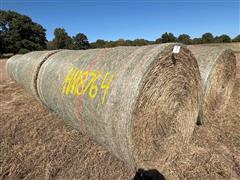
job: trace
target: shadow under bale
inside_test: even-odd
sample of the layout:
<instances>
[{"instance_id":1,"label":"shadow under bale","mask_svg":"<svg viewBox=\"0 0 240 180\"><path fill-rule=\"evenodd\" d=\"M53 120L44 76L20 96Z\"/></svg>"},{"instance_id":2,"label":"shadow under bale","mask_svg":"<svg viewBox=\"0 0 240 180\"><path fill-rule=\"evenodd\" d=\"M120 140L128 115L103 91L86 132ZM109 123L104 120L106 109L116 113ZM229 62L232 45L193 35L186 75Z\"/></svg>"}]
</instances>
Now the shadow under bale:
<instances>
[{"instance_id":1,"label":"shadow under bale","mask_svg":"<svg viewBox=\"0 0 240 180\"><path fill-rule=\"evenodd\" d=\"M165 178L158 170L154 169L148 170L138 169L138 171L137 171L135 176L134 176L133 180L166 180Z\"/></svg>"}]
</instances>

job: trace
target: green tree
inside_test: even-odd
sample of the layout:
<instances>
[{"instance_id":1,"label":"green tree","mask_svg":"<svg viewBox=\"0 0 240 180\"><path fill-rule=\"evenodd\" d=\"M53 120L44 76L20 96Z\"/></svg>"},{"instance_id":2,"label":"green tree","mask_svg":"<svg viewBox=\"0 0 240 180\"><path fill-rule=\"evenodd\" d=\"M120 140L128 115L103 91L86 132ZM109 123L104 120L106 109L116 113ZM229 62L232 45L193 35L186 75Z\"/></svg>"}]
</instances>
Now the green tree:
<instances>
[{"instance_id":1,"label":"green tree","mask_svg":"<svg viewBox=\"0 0 240 180\"><path fill-rule=\"evenodd\" d=\"M215 42L220 43L231 42L231 39L228 35L224 34L220 36L216 36L214 39Z\"/></svg>"},{"instance_id":2,"label":"green tree","mask_svg":"<svg viewBox=\"0 0 240 180\"><path fill-rule=\"evenodd\" d=\"M47 44L47 50L54 50L55 49L53 41L48 41Z\"/></svg>"},{"instance_id":3,"label":"green tree","mask_svg":"<svg viewBox=\"0 0 240 180\"><path fill-rule=\"evenodd\" d=\"M132 41L130 40L126 40L125 42L126 46L131 46L132 45Z\"/></svg>"},{"instance_id":4,"label":"green tree","mask_svg":"<svg viewBox=\"0 0 240 180\"><path fill-rule=\"evenodd\" d=\"M72 38L68 35L64 28L56 28L54 31L54 36L55 36L53 40L53 45L54 49L73 49L73 47L74 47Z\"/></svg>"},{"instance_id":5,"label":"green tree","mask_svg":"<svg viewBox=\"0 0 240 180\"><path fill-rule=\"evenodd\" d=\"M162 38L159 38L155 40L155 44L161 44L162 42Z\"/></svg>"},{"instance_id":6,"label":"green tree","mask_svg":"<svg viewBox=\"0 0 240 180\"><path fill-rule=\"evenodd\" d=\"M102 48L106 47L107 43L108 42L101 39L97 39L99 40L96 40L96 42L91 43L91 47L94 48Z\"/></svg>"},{"instance_id":7,"label":"green tree","mask_svg":"<svg viewBox=\"0 0 240 180\"><path fill-rule=\"evenodd\" d=\"M33 22L31 18L13 11L6 11L0 10L0 36L1 42L0 46L1 48L1 52L6 53L11 53L26 52L36 50L42 50L46 48L46 41L47 43L46 36L45 31L46 31L42 26L37 23Z\"/></svg>"},{"instance_id":8,"label":"green tree","mask_svg":"<svg viewBox=\"0 0 240 180\"><path fill-rule=\"evenodd\" d=\"M90 46L88 39L86 35L82 33L77 33L79 34L75 34L77 35L73 37L73 42L75 50L76 49L88 49Z\"/></svg>"},{"instance_id":9,"label":"green tree","mask_svg":"<svg viewBox=\"0 0 240 180\"><path fill-rule=\"evenodd\" d=\"M115 42L116 46L126 46L127 44L125 40L121 38L119 39ZM109 44L109 43L108 42L108 44Z\"/></svg>"},{"instance_id":10,"label":"green tree","mask_svg":"<svg viewBox=\"0 0 240 180\"><path fill-rule=\"evenodd\" d=\"M238 35L234 38L233 37L232 42L240 42L240 34Z\"/></svg>"},{"instance_id":11,"label":"green tree","mask_svg":"<svg viewBox=\"0 0 240 180\"><path fill-rule=\"evenodd\" d=\"M214 42L214 38L212 34L210 33L206 33L202 35L202 43L213 43Z\"/></svg>"},{"instance_id":12,"label":"green tree","mask_svg":"<svg viewBox=\"0 0 240 180\"><path fill-rule=\"evenodd\" d=\"M202 42L202 38L194 38L192 41L193 44L201 44Z\"/></svg>"},{"instance_id":13,"label":"green tree","mask_svg":"<svg viewBox=\"0 0 240 180\"><path fill-rule=\"evenodd\" d=\"M164 32L166 33L162 34L161 38L161 42L163 43L172 42L176 42L177 40L177 38L171 33Z\"/></svg>"},{"instance_id":14,"label":"green tree","mask_svg":"<svg viewBox=\"0 0 240 180\"><path fill-rule=\"evenodd\" d=\"M191 37L189 35L185 34L182 34L178 36L178 42L180 42L186 44L191 44L192 42Z\"/></svg>"},{"instance_id":15,"label":"green tree","mask_svg":"<svg viewBox=\"0 0 240 180\"><path fill-rule=\"evenodd\" d=\"M143 39L134 39L136 40L132 41L132 45L135 46L139 46L148 45L149 43L147 40Z\"/></svg>"},{"instance_id":16,"label":"green tree","mask_svg":"<svg viewBox=\"0 0 240 180\"><path fill-rule=\"evenodd\" d=\"M0 58L3 53L4 53L5 47L3 43L4 41L2 34L0 34Z\"/></svg>"},{"instance_id":17,"label":"green tree","mask_svg":"<svg viewBox=\"0 0 240 180\"><path fill-rule=\"evenodd\" d=\"M109 48L118 46L117 43L117 41L105 41L105 43L104 47L105 47Z\"/></svg>"}]
</instances>

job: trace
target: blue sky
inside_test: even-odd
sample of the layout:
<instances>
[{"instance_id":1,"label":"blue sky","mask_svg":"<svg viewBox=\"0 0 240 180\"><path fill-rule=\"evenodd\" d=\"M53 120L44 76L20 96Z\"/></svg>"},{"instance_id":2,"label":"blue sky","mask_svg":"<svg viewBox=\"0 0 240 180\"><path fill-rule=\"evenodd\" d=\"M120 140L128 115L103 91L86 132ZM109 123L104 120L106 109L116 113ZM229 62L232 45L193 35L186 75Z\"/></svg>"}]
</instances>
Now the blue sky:
<instances>
[{"instance_id":1,"label":"blue sky","mask_svg":"<svg viewBox=\"0 0 240 180\"><path fill-rule=\"evenodd\" d=\"M86 34L91 43L97 39L112 40L116 40L120 38L129 39L144 38L150 40L154 40L160 37L163 32L172 32L176 36L183 33L187 33L192 37L199 37L206 32L211 32L215 35L227 34L233 37L240 33L240 4L239 0L234 1L228 0L190 0L192 1L184 0L156 0L150 1L144 0L132 1L122 0L118 1L110 0L99 1L53 0L49 1L45 0L0 0L0 8L4 10L13 10L31 17L36 22L42 25L47 31L47 39L50 40L53 38L53 32L55 28L60 27L65 28L69 35L72 36L79 32Z\"/></svg>"}]
</instances>

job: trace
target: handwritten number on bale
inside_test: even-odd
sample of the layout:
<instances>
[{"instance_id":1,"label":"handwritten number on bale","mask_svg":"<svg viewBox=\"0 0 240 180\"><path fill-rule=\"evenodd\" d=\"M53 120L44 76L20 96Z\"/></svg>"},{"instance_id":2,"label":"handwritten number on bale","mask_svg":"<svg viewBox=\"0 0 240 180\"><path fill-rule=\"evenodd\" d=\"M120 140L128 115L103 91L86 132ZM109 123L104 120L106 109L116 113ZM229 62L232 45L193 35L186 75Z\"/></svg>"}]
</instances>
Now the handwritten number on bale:
<instances>
[{"instance_id":1,"label":"handwritten number on bale","mask_svg":"<svg viewBox=\"0 0 240 180\"><path fill-rule=\"evenodd\" d=\"M89 97L92 99L94 99L96 96L98 92L98 87L96 83L97 80L102 77L101 73L97 72L93 72L95 71L91 72L90 74L92 77L91 81L89 83L90 88L89 89Z\"/></svg>"},{"instance_id":2,"label":"handwritten number on bale","mask_svg":"<svg viewBox=\"0 0 240 180\"><path fill-rule=\"evenodd\" d=\"M107 72L101 84L101 89L103 89L104 90L102 98L102 104L104 104L106 95L109 89L113 79L113 75L109 75L111 74L108 72ZM107 83L106 80L108 79L109 79ZM109 76L111 77L108 77Z\"/></svg>"}]
</instances>

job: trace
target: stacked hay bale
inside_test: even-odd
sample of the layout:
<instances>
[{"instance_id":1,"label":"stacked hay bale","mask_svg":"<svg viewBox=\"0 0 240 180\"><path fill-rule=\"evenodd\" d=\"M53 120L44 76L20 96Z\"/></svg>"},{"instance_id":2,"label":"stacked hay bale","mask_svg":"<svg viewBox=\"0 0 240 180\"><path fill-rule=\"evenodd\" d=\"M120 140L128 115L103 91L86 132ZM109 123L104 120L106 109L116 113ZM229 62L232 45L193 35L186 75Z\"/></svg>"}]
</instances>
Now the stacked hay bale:
<instances>
[{"instance_id":1,"label":"stacked hay bale","mask_svg":"<svg viewBox=\"0 0 240 180\"><path fill-rule=\"evenodd\" d=\"M193 45L188 47L192 52L197 59L201 75L203 87L203 94L202 99L201 106L198 118L198 124L203 124L204 121L210 119L215 113L224 111L229 100L234 87L236 76L236 58L232 50L221 47L197 46Z\"/></svg>"},{"instance_id":2,"label":"stacked hay bale","mask_svg":"<svg viewBox=\"0 0 240 180\"><path fill-rule=\"evenodd\" d=\"M13 78L25 87L32 94L43 102L47 107L55 112L65 121L80 131L89 135L105 147L120 159L126 161L131 167L154 168L162 170L165 164L171 161L181 148L186 145L192 135L199 109L201 86L201 80L197 62L191 52L186 48L181 45L176 45L181 47L179 51L173 54L173 49L176 44L164 44L162 45L136 47L121 47L105 49L81 50L77 51L71 50L65 50L58 52L34 52L18 57L9 59L7 65L8 72L14 74ZM23 67L27 70L21 73L12 71Z\"/></svg>"}]
</instances>

